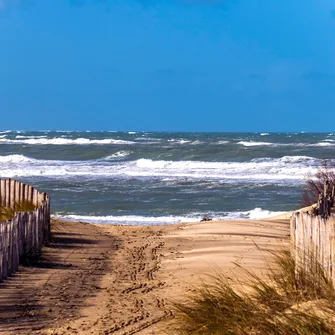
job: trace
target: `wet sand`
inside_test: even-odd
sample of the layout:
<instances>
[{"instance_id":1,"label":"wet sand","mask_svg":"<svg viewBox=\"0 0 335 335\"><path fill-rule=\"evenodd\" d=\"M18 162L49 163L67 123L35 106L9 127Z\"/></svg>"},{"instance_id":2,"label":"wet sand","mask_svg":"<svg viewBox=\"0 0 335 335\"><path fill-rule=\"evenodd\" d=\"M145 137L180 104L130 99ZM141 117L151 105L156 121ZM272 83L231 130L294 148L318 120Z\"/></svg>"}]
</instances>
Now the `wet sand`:
<instances>
[{"instance_id":1,"label":"wet sand","mask_svg":"<svg viewBox=\"0 0 335 335\"><path fill-rule=\"evenodd\" d=\"M267 251L281 248L289 243L289 220L277 218L272 220L237 221L213 221L197 223L149 227L96 225L53 220L52 225L53 237L49 246L44 249L40 259L26 265L22 265L17 273L0 285L0 334L12 335L45 334L69 335L73 334L94 335L167 334L171 333L170 323L174 320L170 302L183 298L216 271L221 271L233 276L232 272L238 273L240 265L261 274L265 271L269 260Z\"/></svg>"}]
</instances>

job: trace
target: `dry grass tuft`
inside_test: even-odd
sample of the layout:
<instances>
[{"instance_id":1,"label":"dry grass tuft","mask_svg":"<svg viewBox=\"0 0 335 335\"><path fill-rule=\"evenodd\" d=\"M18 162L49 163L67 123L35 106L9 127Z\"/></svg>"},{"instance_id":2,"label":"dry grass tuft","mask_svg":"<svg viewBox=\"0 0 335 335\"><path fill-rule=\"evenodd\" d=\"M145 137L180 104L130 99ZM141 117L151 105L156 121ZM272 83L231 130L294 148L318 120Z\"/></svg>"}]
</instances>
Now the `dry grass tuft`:
<instances>
[{"instance_id":1,"label":"dry grass tuft","mask_svg":"<svg viewBox=\"0 0 335 335\"><path fill-rule=\"evenodd\" d=\"M181 334L222 335L310 335L315 334L322 335L335 334L335 320L333 316L335 311L335 288L312 253L308 255L303 255L309 263L308 271L302 267L296 267L295 256L288 251L281 251L274 255L274 265L270 266L267 276L263 279L254 273L245 270L246 276L242 283L237 277L233 284L225 275L218 273L211 277L209 282L203 284L201 288L184 302L174 304L176 319L174 332Z\"/></svg>"},{"instance_id":2,"label":"dry grass tuft","mask_svg":"<svg viewBox=\"0 0 335 335\"><path fill-rule=\"evenodd\" d=\"M29 212L33 211L37 208L36 207L32 202L25 201L18 203L15 204L15 211L13 207L9 207L1 206L0 204L0 222L5 222L14 218L15 216L15 212ZM0 203L2 202L0 197Z\"/></svg>"},{"instance_id":3,"label":"dry grass tuft","mask_svg":"<svg viewBox=\"0 0 335 335\"><path fill-rule=\"evenodd\" d=\"M335 164L331 162L324 161L321 166L314 175L308 175L302 194L302 206L308 206L313 204L317 202L320 193L322 194L324 190L324 185L328 184L328 186L331 191L334 185L335 187Z\"/></svg>"},{"instance_id":4,"label":"dry grass tuft","mask_svg":"<svg viewBox=\"0 0 335 335\"><path fill-rule=\"evenodd\" d=\"M5 222L14 218L15 214L14 210L11 208L0 206L0 222Z\"/></svg>"},{"instance_id":5,"label":"dry grass tuft","mask_svg":"<svg viewBox=\"0 0 335 335\"><path fill-rule=\"evenodd\" d=\"M30 212L34 211L37 207L32 202L24 201L23 202L17 203L16 203L15 207L17 212Z\"/></svg>"}]
</instances>

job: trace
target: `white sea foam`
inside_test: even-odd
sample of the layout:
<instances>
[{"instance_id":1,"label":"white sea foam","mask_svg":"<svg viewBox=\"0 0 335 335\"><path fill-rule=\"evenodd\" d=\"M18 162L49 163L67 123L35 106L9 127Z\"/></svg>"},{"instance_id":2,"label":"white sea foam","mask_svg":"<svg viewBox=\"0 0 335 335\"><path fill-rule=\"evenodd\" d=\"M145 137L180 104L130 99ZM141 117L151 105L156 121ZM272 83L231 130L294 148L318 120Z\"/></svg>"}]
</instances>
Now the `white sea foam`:
<instances>
[{"instance_id":1,"label":"white sea foam","mask_svg":"<svg viewBox=\"0 0 335 335\"><path fill-rule=\"evenodd\" d=\"M150 142L148 141L152 142L159 143L159 141L160 139L153 138L147 137L139 137L135 138L135 140L139 141L148 142L146 141Z\"/></svg>"},{"instance_id":2,"label":"white sea foam","mask_svg":"<svg viewBox=\"0 0 335 335\"><path fill-rule=\"evenodd\" d=\"M330 146L334 147L335 145L335 143L326 142L320 141L322 142L314 143L302 143L290 144L286 144L290 146L303 147L323 147Z\"/></svg>"},{"instance_id":3,"label":"white sea foam","mask_svg":"<svg viewBox=\"0 0 335 335\"><path fill-rule=\"evenodd\" d=\"M199 145L205 143L202 141L197 140L190 143L192 145Z\"/></svg>"},{"instance_id":4,"label":"white sea foam","mask_svg":"<svg viewBox=\"0 0 335 335\"><path fill-rule=\"evenodd\" d=\"M115 216L111 215L107 216L97 216L73 215L61 215L57 214L53 217L60 219L72 221L81 221L95 223L113 224L128 225L158 225L175 224L183 222L195 222L200 220L199 218L178 216L163 216L159 217L141 216L132 215L126 216Z\"/></svg>"},{"instance_id":5,"label":"white sea foam","mask_svg":"<svg viewBox=\"0 0 335 335\"><path fill-rule=\"evenodd\" d=\"M213 217L213 219L220 220L237 220L241 219L252 220L257 220L270 218L279 215L286 213L281 211L276 211L264 210L260 208L256 208L248 211L234 212L227 212L223 214L225 215L218 215Z\"/></svg>"},{"instance_id":6,"label":"white sea foam","mask_svg":"<svg viewBox=\"0 0 335 335\"><path fill-rule=\"evenodd\" d=\"M57 214L53 215L54 218L72 221L80 221L94 223L126 225L157 225L176 224L186 222L199 222L206 214L213 220L228 220L249 219L254 220L259 219L263 219L282 214L285 212L278 212L266 210L262 210L261 208L256 208L248 211L236 212L210 213L193 213L183 216L158 216L160 217L131 215L119 216L112 215L102 216L79 215L75 214Z\"/></svg>"},{"instance_id":7,"label":"white sea foam","mask_svg":"<svg viewBox=\"0 0 335 335\"><path fill-rule=\"evenodd\" d=\"M178 139L169 139L168 142L172 142L180 144L190 143L191 142L190 140Z\"/></svg>"},{"instance_id":8,"label":"white sea foam","mask_svg":"<svg viewBox=\"0 0 335 335\"><path fill-rule=\"evenodd\" d=\"M17 139L34 139L47 138L47 136L46 135L36 136L28 136L18 135L14 137Z\"/></svg>"},{"instance_id":9,"label":"white sea foam","mask_svg":"<svg viewBox=\"0 0 335 335\"><path fill-rule=\"evenodd\" d=\"M26 157L23 155L13 154L15 155L0 156L0 162L3 163L25 163L32 162L33 160L32 158ZM0 173L1 171L1 166L0 168Z\"/></svg>"},{"instance_id":10,"label":"white sea foam","mask_svg":"<svg viewBox=\"0 0 335 335\"><path fill-rule=\"evenodd\" d=\"M238 144L249 147L250 146L270 146L275 145L274 143L264 142L248 141L242 141L238 142Z\"/></svg>"},{"instance_id":11,"label":"white sea foam","mask_svg":"<svg viewBox=\"0 0 335 335\"><path fill-rule=\"evenodd\" d=\"M224 144L228 144L230 142L225 140L221 140L216 143L222 145Z\"/></svg>"},{"instance_id":12,"label":"white sea foam","mask_svg":"<svg viewBox=\"0 0 335 335\"><path fill-rule=\"evenodd\" d=\"M119 158L123 158L129 156L132 152L133 151L129 151L123 150L125 151L119 151L111 155L107 156L104 158L105 160Z\"/></svg>"},{"instance_id":13,"label":"white sea foam","mask_svg":"<svg viewBox=\"0 0 335 335\"><path fill-rule=\"evenodd\" d=\"M260 133L260 136L265 136L269 135L269 133Z\"/></svg>"},{"instance_id":14,"label":"white sea foam","mask_svg":"<svg viewBox=\"0 0 335 335\"><path fill-rule=\"evenodd\" d=\"M83 138L71 139L65 138L59 137L61 138L38 138L18 139L14 140L8 139L0 139L0 143L20 144L39 145L85 145L96 144L100 145L109 144L132 144L136 142L114 139L91 139Z\"/></svg>"},{"instance_id":15,"label":"white sea foam","mask_svg":"<svg viewBox=\"0 0 335 335\"><path fill-rule=\"evenodd\" d=\"M153 176L183 178L206 179L239 180L293 180L304 179L306 175L313 174L316 172L318 165L320 161L315 159L303 156L293 157L289 156L285 156L279 159L264 159L263 161L235 162L212 162L190 161L156 161L145 159L136 160L136 166L131 169L123 172L132 176Z\"/></svg>"},{"instance_id":16,"label":"white sea foam","mask_svg":"<svg viewBox=\"0 0 335 335\"><path fill-rule=\"evenodd\" d=\"M281 158L272 159L268 158L256 159L246 162L215 162L193 161L173 161L161 160L141 159L134 161L123 161L117 160L114 162L110 159L124 157L132 152L120 151L113 155L103 159L83 161L68 161L42 160L34 159L20 155L0 156L0 173L2 177L31 176L58 177L69 178L79 176L110 177L123 179L126 178L155 178L162 179L166 178L198 180L238 181L243 180L263 181L268 180L274 181L297 180L303 180L308 175L314 174L320 165L320 160L305 156L285 156Z\"/></svg>"},{"instance_id":17,"label":"white sea foam","mask_svg":"<svg viewBox=\"0 0 335 335\"><path fill-rule=\"evenodd\" d=\"M323 147L328 146L335 146L335 143L325 142L320 142L318 143L309 145L312 146L319 146Z\"/></svg>"},{"instance_id":18,"label":"white sea foam","mask_svg":"<svg viewBox=\"0 0 335 335\"><path fill-rule=\"evenodd\" d=\"M315 163L319 162L319 160L309 156L283 156L283 157L279 159L275 159L266 157L262 158L255 158L251 160L251 162L260 163L268 162L269 163L273 162L288 163L303 163L303 162L312 164Z\"/></svg>"},{"instance_id":19,"label":"white sea foam","mask_svg":"<svg viewBox=\"0 0 335 335\"><path fill-rule=\"evenodd\" d=\"M324 141L316 143L273 143L267 142L247 141L241 141L237 143L243 146L249 147L258 146L264 146L283 147L316 147L335 146L335 144L332 140L328 141L324 140Z\"/></svg>"},{"instance_id":20,"label":"white sea foam","mask_svg":"<svg viewBox=\"0 0 335 335\"><path fill-rule=\"evenodd\" d=\"M263 210L260 208L256 208L252 210L245 212L248 216L248 218L252 220L259 219L263 219L272 217L278 215L284 214L286 212L283 212Z\"/></svg>"}]
</instances>

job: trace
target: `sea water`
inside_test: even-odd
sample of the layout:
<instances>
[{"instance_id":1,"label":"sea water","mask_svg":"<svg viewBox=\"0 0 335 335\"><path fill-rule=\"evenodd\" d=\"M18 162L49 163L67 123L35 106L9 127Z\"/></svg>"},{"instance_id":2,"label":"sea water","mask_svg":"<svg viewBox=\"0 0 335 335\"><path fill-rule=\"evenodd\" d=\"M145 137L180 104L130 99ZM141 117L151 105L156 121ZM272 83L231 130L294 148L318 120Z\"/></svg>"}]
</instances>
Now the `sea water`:
<instances>
[{"instance_id":1,"label":"sea water","mask_svg":"<svg viewBox=\"0 0 335 335\"><path fill-rule=\"evenodd\" d=\"M254 219L266 217L297 208L302 204L301 193L307 178L315 173L324 160L335 163L335 134L305 133L179 133L130 131L126 132L16 131L0 131L0 178L13 178L32 185L51 195L53 217L110 224L125 224L146 225L198 221L205 215L215 219Z\"/></svg>"}]
</instances>

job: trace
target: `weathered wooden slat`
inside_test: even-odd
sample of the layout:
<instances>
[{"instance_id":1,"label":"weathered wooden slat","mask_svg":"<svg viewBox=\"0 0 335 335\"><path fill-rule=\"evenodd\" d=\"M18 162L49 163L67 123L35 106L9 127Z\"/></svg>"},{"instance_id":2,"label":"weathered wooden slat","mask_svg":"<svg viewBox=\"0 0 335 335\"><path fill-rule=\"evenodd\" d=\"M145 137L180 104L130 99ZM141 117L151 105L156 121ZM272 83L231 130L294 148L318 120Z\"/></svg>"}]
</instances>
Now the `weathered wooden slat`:
<instances>
[{"instance_id":1,"label":"weathered wooden slat","mask_svg":"<svg viewBox=\"0 0 335 335\"><path fill-rule=\"evenodd\" d=\"M30 185L28 185L28 197L27 202L29 203L33 203L33 198L34 188Z\"/></svg>"},{"instance_id":2,"label":"weathered wooden slat","mask_svg":"<svg viewBox=\"0 0 335 335\"><path fill-rule=\"evenodd\" d=\"M37 189L33 189L33 202L34 206L38 206L38 193L39 193Z\"/></svg>"},{"instance_id":3,"label":"weathered wooden slat","mask_svg":"<svg viewBox=\"0 0 335 335\"><path fill-rule=\"evenodd\" d=\"M10 185L11 181L12 180L9 179L5 180L6 195L5 200L5 205L6 207L10 207Z\"/></svg>"},{"instance_id":4,"label":"weathered wooden slat","mask_svg":"<svg viewBox=\"0 0 335 335\"><path fill-rule=\"evenodd\" d=\"M25 192L24 194L25 190L25 184L21 183L20 184L20 189L19 196L19 200L18 200L21 205L23 203L25 198L24 199Z\"/></svg>"},{"instance_id":5,"label":"weathered wooden slat","mask_svg":"<svg viewBox=\"0 0 335 335\"><path fill-rule=\"evenodd\" d=\"M40 212L38 207L34 212L34 244L35 242L34 249L34 254L38 252L39 248L39 228Z\"/></svg>"},{"instance_id":6,"label":"weathered wooden slat","mask_svg":"<svg viewBox=\"0 0 335 335\"><path fill-rule=\"evenodd\" d=\"M0 281L2 281L4 277L3 276L3 243L4 223L2 222L0 222Z\"/></svg>"},{"instance_id":7,"label":"weathered wooden slat","mask_svg":"<svg viewBox=\"0 0 335 335\"><path fill-rule=\"evenodd\" d=\"M24 201L29 202L29 193L30 187L29 185L25 185L24 190Z\"/></svg>"},{"instance_id":8,"label":"weathered wooden slat","mask_svg":"<svg viewBox=\"0 0 335 335\"><path fill-rule=\"evenodd\" d=\"M10 183L10 207L14 209L14 210L16 209L15 202L16 183L16 181L15 180L11 180Z\"/></svg>"},{"instance_id":9,"label":"weathered wooden slat","mask_svg":"<svg viewBox=\"0 0 335 335\"><path fill-rule=\"evenodd\" d=\"M15 185L15 197L14 201L15 205L15 210L17 210L16 206L20 204L20 195L21 187L22 183L18 182L16 182Z\"/></svg>"},{"instance_id":10,"label":"weathered wooden slat","mask_svg":"<svg viewBox=\"0 0 335 335\"><path fill-rule=\"evenodd\" d=\"M34 221L33 212L29 212L28 215L28 227L27 250L27 255L32 255L33 251L34 243L33 237L34 239L33 232L33 223Z\"/></svg>"},{"instance_id":11,"label":"weathered wooden slat","mask_svg":"<svg viewBox=\"0 0 335 335\"><path fill-rule=\"evenodd\" d=\"M5 205L6 193L6 181L2 179L1 181L0 179L0 205L3 206Z\"/></svg>"},{"instance_id":12,"label":"weathered wooden slat","mask_svg":"<svg viewBox=\"0 0 335 335\"><path fill-rule=\"evenodd\" d=\"M4 223L3 228L3 235L2 233L3 241L3 278L6 278L7 276L8 267L7 266L7 223Z\"/></svg>"}]
</instances>

